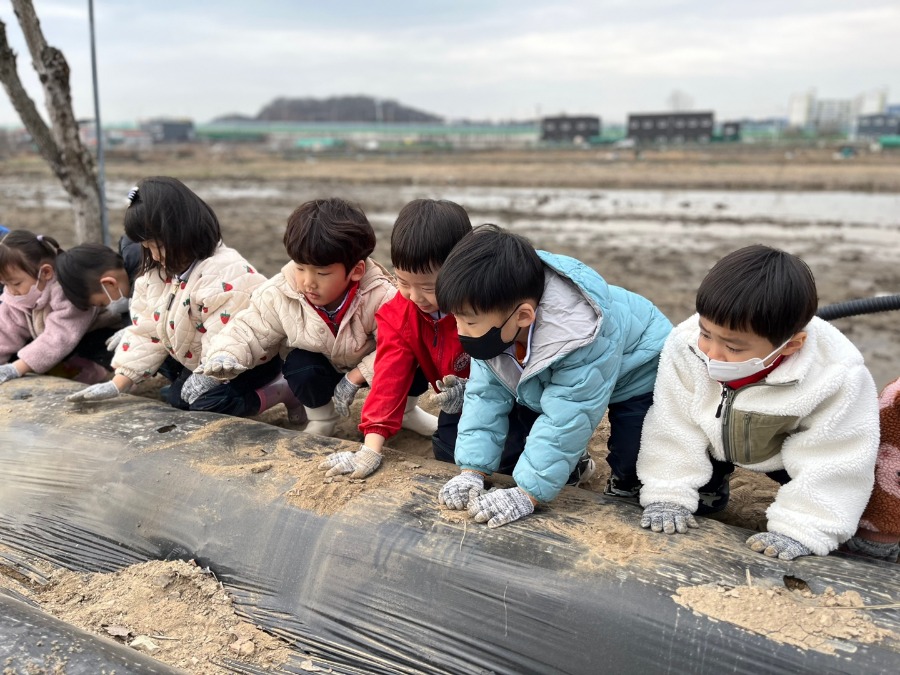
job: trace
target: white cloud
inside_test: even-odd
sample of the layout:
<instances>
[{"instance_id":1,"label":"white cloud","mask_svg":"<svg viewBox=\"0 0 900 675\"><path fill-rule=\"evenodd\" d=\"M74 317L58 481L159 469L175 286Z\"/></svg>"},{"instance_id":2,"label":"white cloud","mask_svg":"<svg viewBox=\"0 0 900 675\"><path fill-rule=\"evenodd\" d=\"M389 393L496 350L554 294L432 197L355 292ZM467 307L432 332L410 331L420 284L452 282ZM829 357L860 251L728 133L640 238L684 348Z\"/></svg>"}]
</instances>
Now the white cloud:
<instances>
[{"instance_id":1,"label":"white cloud","mask_svg":"<svg viewBox=\"0 0 900 675\"><path fill-rule=\"evenodd\" d=\"M305 4L204 2L174 5L161 0L154 6L98 4L98 58L104 119L121 120L166 113L190 115L202 122L217 114L238 111L252 114L274 97L368 93L392 98L447 116L501 117L533 114L538 103L546 112L557 109L594 111L609 119L622 119L628 110L662 107L669 92L677 87L691 93L698 105L732 114L771 114L783 108L791 93L815 86L824 97L850 97L870 88L888 86L900 101L900 53L895 47L900 8L895 2L859 0L855 3L759 0L754 4L723 2L566 2L555 6L537 2L459 3L452 8L418 4L407 12L397 3L383 3L381 13L362 3ZM62 48L72 65L75 100L80 114L89 114L91 98L86 12L72 4L55 2L38 6L49 42ZM0 94L0 123L13 122L16 116ZM32 75L27 82L37 101L43 100ZM20 73L28 69L28 60L19 58Z\"/></svg>"}]
</instances>

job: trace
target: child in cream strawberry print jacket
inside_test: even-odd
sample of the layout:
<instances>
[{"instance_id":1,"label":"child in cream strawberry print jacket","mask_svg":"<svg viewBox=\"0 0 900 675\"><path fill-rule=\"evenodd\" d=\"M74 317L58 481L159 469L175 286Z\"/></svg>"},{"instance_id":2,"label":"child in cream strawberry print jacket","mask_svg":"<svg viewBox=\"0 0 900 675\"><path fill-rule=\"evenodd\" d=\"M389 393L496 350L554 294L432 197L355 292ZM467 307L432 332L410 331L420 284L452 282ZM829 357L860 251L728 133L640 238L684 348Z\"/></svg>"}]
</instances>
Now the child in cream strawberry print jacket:
<instances>
[{"instance_id":1,"label":"child in cream strawberry print jacket","mask_svg":"<svg viewBox=\"0 0 900 675\"><path fill-rule=\"evenodd\" d=\"M196 263L183 274L163 277L154 271L144 274L136 282L131 309L132 326L127 330L113 360L116 373L138 382L155 373L167 356L171 356L192 373L199 364L204 350L238 312L248 306L252 291L267 281L235 250L220 244L212 256Z\"/></svg>"},{"instance_id":2,"label":"child in cream strawberry print jacket","mask_svg":"<svg viewBox=\"0 0 900 675\"><path fill-rule=\"evenodd\" d=\"M73 401L97 401L112 398L159 371L173 382L165 398L173 407L243 416L254 414L253 402L257 400L256 390L280 376L281 361L264 364L227 383L194 372L214 336L228 324L232 317L248 305L252 292L266 280L242 255L222 242L219 223L212 209L185 185L173 178L157 177L142 180L131 192L125 215L125 230L128 237L143 247L142 274L135 282L130 311L132 324L127 327L111 364L116 372L112 381L91 387L68 397ZM160 370L165 362L177 366Z\"/></svg>"}]
</instances>

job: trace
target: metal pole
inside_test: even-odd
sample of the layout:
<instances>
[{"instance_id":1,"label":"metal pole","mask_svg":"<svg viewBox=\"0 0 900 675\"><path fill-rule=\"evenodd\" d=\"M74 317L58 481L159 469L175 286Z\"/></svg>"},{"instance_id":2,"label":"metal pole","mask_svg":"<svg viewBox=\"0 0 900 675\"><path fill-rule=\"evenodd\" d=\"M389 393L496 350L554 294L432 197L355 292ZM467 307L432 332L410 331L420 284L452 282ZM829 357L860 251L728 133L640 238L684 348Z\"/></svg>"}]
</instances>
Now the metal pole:
<instances>
[{"instance_id":1,"label":"metal pole","mask_svg":"<svg viewBox=\"0 0 900 675\"><path fill-rule=\"evenodd\" d=\"M105 193L105 166L103 146L103 135L100 114L95 42L94 35L94 21L93 0L88 0L93 88L95 115L95 133L97 148L98 174L98 182L101 218L101 228L103 244L109 246L111 243Z\"/></svg>"}]
</instances>

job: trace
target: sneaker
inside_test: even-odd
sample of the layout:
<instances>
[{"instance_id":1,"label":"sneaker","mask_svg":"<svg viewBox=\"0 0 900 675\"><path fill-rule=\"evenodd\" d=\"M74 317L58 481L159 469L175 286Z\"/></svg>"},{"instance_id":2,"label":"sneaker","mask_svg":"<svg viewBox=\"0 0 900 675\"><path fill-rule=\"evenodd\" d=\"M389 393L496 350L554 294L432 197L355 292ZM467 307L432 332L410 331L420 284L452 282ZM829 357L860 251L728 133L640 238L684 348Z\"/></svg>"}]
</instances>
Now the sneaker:
<instances>
[{"instance_id":1,"label":"sneaker","mask_svg":"<svg viewBox=\"0 0 900 675\"><path fill-rule=\"evenodd\" d=\"M639 481L630 484L612 474L607 482L603 492L605 496L615 497L625 499L638 499L640 495L641 484Z\"/></svg>"},{"instance_id":2,"label":"sneaker","mask_svg":"<svg viewBox=\"0 0 900 675\"><path fill-rule=\"evenodd\" d=\"M730 482L731 474L724 476L722 483L713 491L700 491L698 504L697 515L708 515L722 511L726 508L730 497Z\"/></svg>"},{"instance_id":3,"label":"sneaker","mask_svg":"<svg viewBox=\"0 0 900 675\"><path fill-rule=\"evenodd\" d=\"M573 486L578 486L588 481L594 473L596 468L594 461L589 456L585 455L578 462L576 467L567 480L566 485Z\"/></svg>"}]
</instances>

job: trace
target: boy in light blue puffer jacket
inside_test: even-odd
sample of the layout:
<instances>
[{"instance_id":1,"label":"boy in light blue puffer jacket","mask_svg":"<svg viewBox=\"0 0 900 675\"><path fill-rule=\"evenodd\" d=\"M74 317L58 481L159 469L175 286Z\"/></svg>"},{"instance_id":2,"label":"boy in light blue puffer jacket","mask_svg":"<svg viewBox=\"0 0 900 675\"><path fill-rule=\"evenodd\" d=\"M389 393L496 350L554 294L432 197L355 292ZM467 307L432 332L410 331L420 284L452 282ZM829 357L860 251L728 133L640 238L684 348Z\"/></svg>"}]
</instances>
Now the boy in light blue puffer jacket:
<instances>
[{"instance_id":1,"label":"boy in light blue puffer jacket","mask_svg":"<svg viewBox=\"0 0 900 675\"><path fill-rule=\"evenodd\" d=\"M461 343L473 359L465 393L454 458L463 471L442 488L438 501L453 509L466 509L478 521L497 527L532 513L536 504L553 500L564 485L582 483L593 469L585 448L608 407L611 427L608 459L612 472L604 494L635 499L641 490L635 468L644 416L651 405L659 354L672 326L668 319L648 300L632 292L607 284L599 274L573 258L536 251L525 238L486 224L463 239L450 254L438 276L436 290L439 305L455 315ZM504 450L509 412L518 402L531 426L523 447L510 456ZM518 487L484 493L484 478L509 465Z\"/></svg>"}]
</instances>

